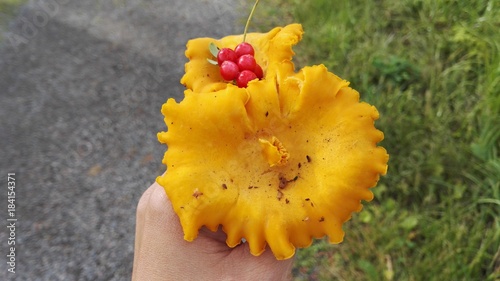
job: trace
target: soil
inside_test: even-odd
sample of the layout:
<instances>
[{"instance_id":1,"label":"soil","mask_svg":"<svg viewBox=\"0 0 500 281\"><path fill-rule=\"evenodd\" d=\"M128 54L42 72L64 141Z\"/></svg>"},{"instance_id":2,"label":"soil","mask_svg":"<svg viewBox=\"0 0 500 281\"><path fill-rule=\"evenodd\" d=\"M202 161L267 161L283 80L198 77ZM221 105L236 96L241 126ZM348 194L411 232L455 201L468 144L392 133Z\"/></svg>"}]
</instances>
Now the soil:
<instances>
[{"instance_id":1,"label":"soil","mask_svg":"<svg viewBox=\"0 0 500 281\"><path fill-rule=\"evenodd\" d=\"M188 39L202 36L219 37L242 32L243 3L229 0L128 0L102 1L38 0L24 5L10 22L0 46L0 168L3 186L0 196L1 206L0 219L7 224L7 173L15 173L16 263L15 274L9 273L3 258L0 264L0 280L130 280L132 269L136 205L141 195L165 168L161 162L165 148L156 140L156 133L166 129L159 109L168 98L182 99L184 88L179 82L184 70L184 49ZM1 253L4 258L9 252L7 243L10 232L3 226L0 232Z\"/></svg>"}]
</instances>

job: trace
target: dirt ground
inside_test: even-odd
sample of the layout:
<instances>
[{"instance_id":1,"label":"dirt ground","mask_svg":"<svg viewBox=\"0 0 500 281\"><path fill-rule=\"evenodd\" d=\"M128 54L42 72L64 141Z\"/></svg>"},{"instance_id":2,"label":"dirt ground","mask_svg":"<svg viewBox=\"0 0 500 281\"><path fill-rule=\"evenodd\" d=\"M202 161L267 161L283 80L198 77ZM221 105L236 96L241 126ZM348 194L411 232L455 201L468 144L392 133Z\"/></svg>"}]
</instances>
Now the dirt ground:
<instances>
[{"instance_id":1,"label":"dirt ground","mask_svg":"<svg viewBox=\"0 0 500 281\"><path fill-rule=\"evenodd\" d=\"M157 142L156 133L165 129L160 111L161 106L170 96L180 100L183 94L183 86L178 83L183 73L185 43L190 38L204 36L218 37L241 32L239 23L244 11L241 2L228 0L167 0L127 0L107 1L35 0L22 7L8 27L0 48L0 167L2 182L0 219L7 225L7 173L15 173L16 263L15 274L9 273L4 259L9 252L7 241L11 233L3 226L0 232L0 247L1 251L0 280L129 280L132 268L136 205L142 193L164 170L161 161L165 148Z\"/></svg>"}]
</instances>

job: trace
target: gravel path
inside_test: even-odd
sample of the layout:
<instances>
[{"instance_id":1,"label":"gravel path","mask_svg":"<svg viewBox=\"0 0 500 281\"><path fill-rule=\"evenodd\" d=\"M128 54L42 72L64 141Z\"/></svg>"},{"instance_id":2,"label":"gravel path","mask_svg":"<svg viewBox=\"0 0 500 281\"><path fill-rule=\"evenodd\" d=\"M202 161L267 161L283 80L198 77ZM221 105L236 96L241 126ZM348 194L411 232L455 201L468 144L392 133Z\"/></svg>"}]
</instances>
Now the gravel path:
<instances>
[{"instance_id":1,"label":"gravel path","mask_svg":"<svg viewBox=\"0 0 500 281\"><path fill-rule=\"evenodd\" d=\"M24 6L9 27L0 49L0 167L2 182L0 219L7 225L7 173L14 172L16 181L16 274L7 272L6 256L9 252L7 243L10 233L5 226L0 229L1 258L0 267L0 280L129 280L132 268L136 205L141 194L164 169L161 160L165 148L156 141L156 132L164 129L160 107L170 97L181 98L184 89L178 82L183 73L185 43L190 38L202 36L220 37L229 34L240 33L240 18L244 14L241 2L228 0L119 0L107 1L35 0Z\"/></svg>"}]
</instances>

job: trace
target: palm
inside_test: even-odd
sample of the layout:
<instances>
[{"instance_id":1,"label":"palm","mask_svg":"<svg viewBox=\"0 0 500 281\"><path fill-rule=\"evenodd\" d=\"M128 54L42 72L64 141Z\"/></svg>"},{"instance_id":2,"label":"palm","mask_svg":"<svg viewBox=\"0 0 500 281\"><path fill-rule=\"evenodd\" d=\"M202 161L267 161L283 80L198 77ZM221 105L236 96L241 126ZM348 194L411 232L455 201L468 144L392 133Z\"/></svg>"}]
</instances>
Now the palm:
<instances>
[{"instance_id":1,"label":"palm","mask_svg":"<svg viewBox=\"0 0 500 281\"><path fill-rule=\"evenodd\" d=\"M225 233L220 229L216 232L212 232L204 228L200 230L198 237L192 242L188 242L183 239L183 233L178 218L175 214L161 186L153 184L144 194L139 203L137 214L137 225L133 280L228 280L284 280L289 277L292 260L277 261L271 251L267 250L260 256L256 257L251 255L247 245L243 243L233 248L229 248L225 242Z\"/></svg>"}]
</instances>

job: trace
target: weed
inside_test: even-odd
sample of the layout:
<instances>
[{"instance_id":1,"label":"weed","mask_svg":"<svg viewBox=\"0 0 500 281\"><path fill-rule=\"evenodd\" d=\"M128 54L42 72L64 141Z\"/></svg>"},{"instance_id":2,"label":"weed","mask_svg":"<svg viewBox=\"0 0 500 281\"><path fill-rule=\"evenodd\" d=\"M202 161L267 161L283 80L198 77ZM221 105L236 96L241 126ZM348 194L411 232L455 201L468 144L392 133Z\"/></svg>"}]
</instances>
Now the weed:
<instances>
[{"instance_id":1,"label":"weed","mask_svg":"<svg viewBox=\"0 0 500 281\"><path fill-rule=\"evenodd\" d=\"M325 0L306 1L291 0L274 0L261 3L272 19L260 24L264 31L271 26L297 22L303 24L305 32L303 41L295 48L298 66L324 63L331 71L352 82L351 86L360 92L362 99L376 105L382 116L375 124L385 133L385 140L381 143L391 155L388 173L374 190L376 199L345 225L346 239L341 245L330 245L324 240L317 240L312 247L298 252L294 270L295 280L495 280L500 277L500 35L500 4L492 0L448 1L383 0L379 1L344 0L335 1Z\"/></svg>"},{"instance_id":2,"label":"weed","mask_svg":"<svg viewBox=\"0 0 500 281\"><path fill-rule=\"evenodd\" d=\"M19 6L21 6L27 0L0 0L0 44L2 41L3 37L1 33L5 30L9 20L11 20L15 14Z\"/></svg>"}]
</instances>

